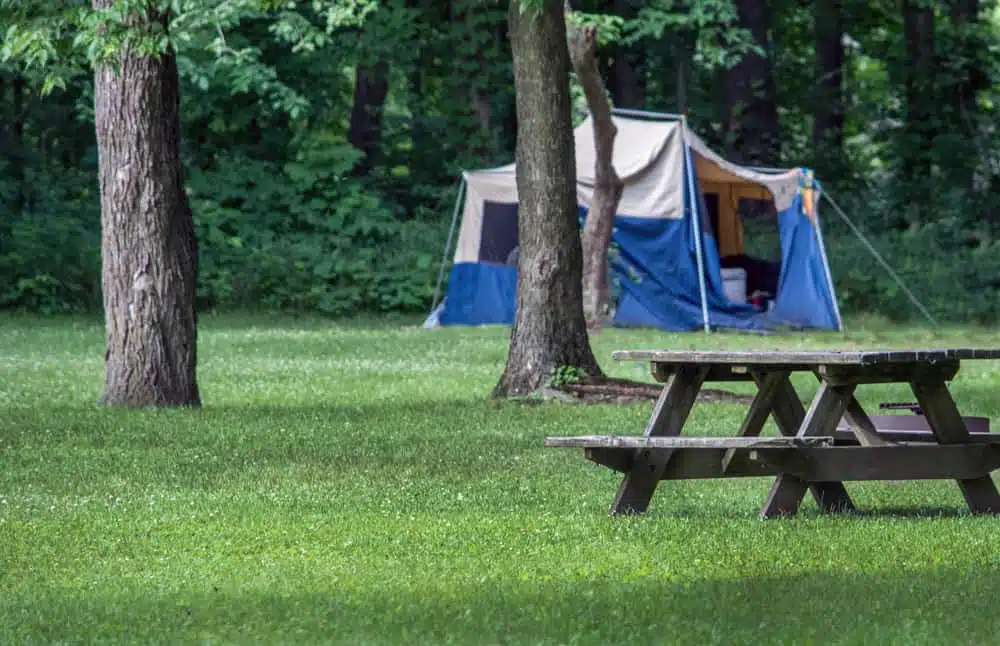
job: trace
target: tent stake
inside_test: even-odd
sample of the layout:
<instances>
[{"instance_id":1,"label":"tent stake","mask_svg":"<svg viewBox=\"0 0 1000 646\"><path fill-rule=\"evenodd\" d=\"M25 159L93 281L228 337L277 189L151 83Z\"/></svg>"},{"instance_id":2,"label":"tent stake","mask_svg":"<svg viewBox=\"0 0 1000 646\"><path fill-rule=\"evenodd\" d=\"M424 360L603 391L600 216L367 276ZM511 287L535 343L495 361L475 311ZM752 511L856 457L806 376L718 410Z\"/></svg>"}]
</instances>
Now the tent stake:
<instances>
[{"instance_id":1,"label":"tent stake","mask_svg":"<svg viewBox=\"0 0 1000 646\"><path fill-rule=\"evenodd\" d=\"M908 298L931 324L932 326L937 327L937 322L902 280L857 227L853 223L839 206L828 193L823 192L822 195L849 227L852 231L866 247L875 259L887 272L890 276L904 292Z\"/></svg>"},{"instance_id":2,"label":"tent stake","mask_svg":"<svg viewBox=\"0 0 1000 646\"><path fill-rule=\"evenodd\" d=\"M443 281L448 254L451 248L453 238L466 184L464 171L461 176L456 197L454 209L446 244L443 253L430 314L434 312L438 306L441 293L441 288Z\"/></svg>"}]
</instances>

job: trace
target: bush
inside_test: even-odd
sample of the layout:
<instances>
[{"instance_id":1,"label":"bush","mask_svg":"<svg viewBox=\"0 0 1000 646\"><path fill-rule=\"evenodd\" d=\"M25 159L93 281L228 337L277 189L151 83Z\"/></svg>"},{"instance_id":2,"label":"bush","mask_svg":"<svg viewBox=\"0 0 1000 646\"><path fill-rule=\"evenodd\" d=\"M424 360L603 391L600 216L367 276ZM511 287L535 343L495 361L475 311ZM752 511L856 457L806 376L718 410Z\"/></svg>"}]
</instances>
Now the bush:
<instances>
[{"instance_id":1,"label":"bush","mask_svg":"<svg viewBox=\"0 0 1000 646\"><path fill-rule=\"evenodd\" d=\"M361 181L346 175L355 160L354 150L346 146L326 145L304 151L296 161L284 165L241 159L223 159L212 173L193 173L190 180L202 262L198 295L203 307L249 307L281 310L316 311L334 316L364 312L406 312L426 309L432 296L435 262L443 237L443 224L428 224L419 220L400 221L377 195L367 191Z\"/></svg>"}]
</instances>

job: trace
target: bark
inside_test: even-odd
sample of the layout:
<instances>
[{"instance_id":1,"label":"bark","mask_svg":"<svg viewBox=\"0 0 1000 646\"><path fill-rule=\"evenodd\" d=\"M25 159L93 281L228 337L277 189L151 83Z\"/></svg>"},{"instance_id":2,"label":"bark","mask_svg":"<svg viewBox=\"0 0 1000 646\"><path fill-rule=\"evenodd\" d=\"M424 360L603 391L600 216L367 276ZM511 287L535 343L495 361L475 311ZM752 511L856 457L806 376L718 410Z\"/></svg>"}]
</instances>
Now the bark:
<instances>
[{"instance_id":1,"label":"bark","mask_svg":"<svg viewBox=\"0 0 1000 646\"><path fill-rule=\"evenodd\" d=\"M906 139L902 154L904 191L908 207L903 215L907 227L915 226L923 218L921 204L926 203L927 182L931 180L933 163L934 141L937 129L934 122L935 112L935 91L934 72L935 66L934 9L922 6L919 0L903 0L903 18L907 60L904 80L906 109L904 131Z\"/></svg>"},{"instance_id":2,"label":"bark","mask_svg":"<svg viewBox=\"0 0 1000 646\"><path fill-rule=\"evenodd\" d=\"M583 261L583 307L585 318L590 328L598 330L609 317L612 304L608 266L608 252L612 236L614 219L623 189L623 183L613 166L613 151L617 130L612 118L612 108L599 69L596 56L597 26L587 25L568 28L567 36L571 61L587 101L592 120L595 143L595 181L591 203L584 225L582 237ZM567 17L571 10L567 0L565 7Z\"/></svg>"},{"instance_id":3,"label":"bark","mask_svg":"<svg viewBox=\"0 0 1000 646\"><path fill-rule=\"evenodd\" d=\"M643 56L642 52L621 44L614 46L608 82L608 88L614 105L624 108L643 108L646 104L646 86L645 79L642 73L643 67ZM629 0L613 0L612 5L612 13L617 16L628 19L634 18L636 13Z\"/></svg>"},{"instance_id":4,"label":"bark","mask_svg":"<svg viewBox=\"0 0 1000 646\"><path fill-rule=\"evenodd\" d=\"M12 81L13 116L12 143L13 155L11 156L12 172L16 184L15 203L15 208L18 213L22 213L26 207L27 186L26 171L26 152L24 142L25 107L24 94L26 82L22 76L16 75Z\"/></svg>"},{"instance_id":5,"label":"bark","mask_svg":"<svg viewBox=\"0 0 1000 646\"><path fill-rule=\"evenodd\" d=\"M355 88L348 135L351 144L362 153L362 157L354 169L355 175L368 175L372 170L381 139L383 110L389 89L389 64L384 60L380 59L370 66L358 64L355 69Z\"/></svg>"},{"instance_id":6,"label":"bark","mask_svg":"<svg viewBox=\"0 0 1000 646\"><path fill-rule=\"evenodd\" d=\"M842 0L816 0L815 11L816 88L815 116L813 126L813 144L818 168L829 173L836 173L842 170L845 114L843 87L844 47L843 42L844 28Z\"/></svg>"},{"instance_id":7,"label":"bark","mask_svg":"<svg viewBox=\"0 0 1000 646\"><path fill-rule=\"evenodd\" d=\"M726 88L728 155L738 163L761 165L773 165L778 163L780 150L780 133L776 99L776 89L769 52L770 48L770 11L766 0L736 0L740 26L748 30L755 42L764 52L763 56L755 52L747 52L739 62L726 72Z\"/></svg>"},{"instance_id":8,"label":"bark","mask_svg":"<svg viewBox=\"0 0 1000 646\"><path fill-rule=\"evenodd\" d=\"M961 61L959 66L960 78L953 86L951 102L957 116L967 126L976 113L976 102L979 92L989 87L990 79L982 63L984 45L971 33L980 20L980 0L951 0L951 21L953 29L957 32L957 51L953 54L960 57Z\"/></svg>"},{"instance_id":9,"label":"bark","mask_svg":"<svg viewBox=\"0 0 1000 646\"><path fill-rule=\"evenodd\" d=\"M517 306L506 367L493 393L494 397L525 395L541 389L557 368L574 367L592 376L603 376L591 349L582 308L582 254L579 236L575 181L576 174L569 88L569 58L562 0L543 0L540 10L522 9L520 2L511 2L508 14L512 46L518 126L516 159L519 202L518 228L520 248Z\"/></svg>"},{"instance_id":10,"label":"bark","mask_svg":"<svg viewBox=\"0 0 1000 646\"><path fill-rule=\"evenodd\" d=\"M201 402L196 379L197 318L195 305L197 270L197 250L192 215L184 188L180 152L180 108L178 68L172 50L158 57L142 56L127 47L119 54L117 74L109 65L99 66L95 73L95 121L99 155L102 235L102 275L106 328L105 381L101 404L128 407L163 406L199 406ZM166 28L167 16L150 13L138 19L161 21ZM94 9L107 8L114 0L94 0Z\"/></svg>"}]
</instances>

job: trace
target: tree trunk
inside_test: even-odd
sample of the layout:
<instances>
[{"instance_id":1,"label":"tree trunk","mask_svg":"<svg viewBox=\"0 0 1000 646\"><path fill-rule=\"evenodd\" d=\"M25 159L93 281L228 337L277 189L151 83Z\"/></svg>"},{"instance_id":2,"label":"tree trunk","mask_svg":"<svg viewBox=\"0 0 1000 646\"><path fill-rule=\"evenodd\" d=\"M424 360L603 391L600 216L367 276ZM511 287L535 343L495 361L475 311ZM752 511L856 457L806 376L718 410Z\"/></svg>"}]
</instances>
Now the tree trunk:
<instances>
[{"instance_id":1,"label":"tree trunk","mask_svg":"<svg viewBox=\"0 0 1000 646\"><path fill-rule=\"evenodd\" d=\"M770 12L766 0L736 0L740 26L749 31L754 41L764 52L763 56L754 52L747 52L738 63L726 72L726 87L728 155L738 163L761 165L773 165L778 163L780 148L780 131L776 100L776 89L770 56Z\"/></svg>"},{"instance_id":2,"label":"tree trunk","mask_svg":"<svg viewBox=\"0 0 1000 646\"><path fill-rule=\"evenodd\" d=\"M816 0L814 17L815 21L815 38L817 86L813 130L813 145L817 166L822 173L835 174L843 170L843 154L845 114L843 93L844 63L842 0Z\"/></svg>"},{"instance_id":3,"label":"tree trunk","mask_svg":"<svg viewBox=\"0 0 1000 646\"><path fill-rule=\"evenodd\" d=\"M904 228L915 226L926 217L921 206L927 203L926 193L932 177L934 142L937 129L934 123L936 96L934 74L935 65L934 20L934 9L925 7L917 0L903 0L904 37L906 42L905 87L906 113L904 127L904 144L902 152L903 179L906 208L902 215Z\"/></svg>"},{"instance_id":4,"label":"tree trunk","mask_svg":"<svg viewBox=\"0 0 1000 646\"><path fill-rule=\"evenodd\" d=\"M646 86L645 79L642 74L643 53L635 48L619 43L614 47L608 81L608 88L614 105L623 108L644 108L646 103ZM616 16L626 19L634 19L636 12L629 0L613 0L612 5L612 13Z\"/></svg>"},{"instance_id":5,"label":"tree trunk","mask_svg":"<svg viewBox=\"0 0 1000 646\"><path fill-rule=\"evenodd\" d=\"M522 9L520 0L511 1L508 16L512 43L518 125L516 162L519 203L518 229L520 248L517 308L505 370L494 390L493 397L525 395L540 389L558 369L573 368L592 376L603 376L590 347L582 306L582 254L579 235L576 190L576 174L569 88L569 58L562 0L544 0L540 9Z\"/></svg>"},{"instance_id":6,"label":"tree trunk","mask_svg":"<svg viewBox=\"0 0 1000 646\"><path fill-rule=\"evenodd\" d=\"M355 90L348 135L348 139L353 146L362 153L362 157L354 169L354 173L361 176L369 174L373 168L376 155L380 144L383 112L389 89L389 64L384 60L380 59L370 66L358 64L355 69Z\"/></svg>"},{"instance_id":7,"label":"tree trunk","mask_svg":"<svg viewBox=\"0 0 1000 646\"><path fill-rule=\"evenodd\" d=\"M598 330L609 317L612 305L608 266L608 252L612 237L614 219L623 189L623 183L613 166L613 151L617 130L612 118L612 110L598 66L596 55L597 27L592 25L578 27L570 26L568 30L568 40L571 62L587 101L592 120L595 143L595 182L590 206L585 221L582 237L583 261L583 308L588 327ZM565 4L566 16L571 10L568 0Z\"/></svg>"},{"instance_id":8,"label":"tree trunk","mask_svg":"<svg viewBox=\"0 0 1000 646\"><path fill-rule=\"evenodd\" d=\"M14 113L12 138L13 142L13 155L11 155L12 173L16 184L15 203L15 208L18 213L23 213L27 206L27 179L26 172L27 152L25 148L24 137L25 109L24 93L26 82L22 76L16 75L12 82L13 113Z\"/></svg>"},{"instance_id":9,"label":"tree trunk","mask_svg":"<svg viewBox=\"0 0 1000 646\"><path fill-rule=\"evenodd\" d=\"M102 215L102 275L106 328L105 381L101 404L127 407L201 405L196 376L197 318L195 304L197 272L197 249L191 212L184 189L180 152L179 78L175 55L172 50L158 57L143 56L126 46L118 56L118 72L104 64L95 71L95 120L99 154ZM161 21L165 30L168 16L151 14L140 19ZM107 8L114 0L94 0L94 9Z\"/></svg>"},{"instance_id":10,"label":"tree trunk","mask_svg":"<svg viewBox=\"0 0 1000 646\"><path fill-rule=\"evenodd\" d=\"M974 30L980 20L980 0L951 0L951 18L952 28L956 31L957 49L954 55L960 57L959 71L960 77L953 87L952 104L958 118L966 128L977 112L976 105L978 93L990 86L989 73L983 69L983 50L988 48L974 35Z\"/></svg>"}]
</instances>

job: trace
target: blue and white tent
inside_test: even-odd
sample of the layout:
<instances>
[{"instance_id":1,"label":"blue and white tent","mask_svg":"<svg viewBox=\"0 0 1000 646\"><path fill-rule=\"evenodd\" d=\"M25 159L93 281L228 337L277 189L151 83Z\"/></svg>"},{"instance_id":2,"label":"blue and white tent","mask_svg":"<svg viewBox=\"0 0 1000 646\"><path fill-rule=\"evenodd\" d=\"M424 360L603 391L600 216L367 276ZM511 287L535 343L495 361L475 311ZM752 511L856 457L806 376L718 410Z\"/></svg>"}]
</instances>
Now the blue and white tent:
<instances>
[{"instance_id":1,"label":"blue and white tent","mask_svg":"<svg viewBox=\"0 0 1000 646\"><path fill-rule=\"evenodd\" d=\"M617 250L611 270L618 289L613 321L616 325L649 326L671 331L723 329L766 330L782 326L840 330L841 322L818 219L819 185L806 168L764 171L731 164L712 151L677 117L615 111L617 131L613 163L624 184L613 236ZM455 214L462 219L444 300L429 317L427 325L509 325L514 321L518 252L518 201L514 164L496 168L465 172ZM743 250L746 204L767 205L780 239L780 260L770 263L747 257ZM583 217L593 195L595 146L589 117L575 129L578 204ZM753 291L768 297L769 307L748 302ZM723 281L730 274L736 282Z\"/></svg>"}]
</instances>

